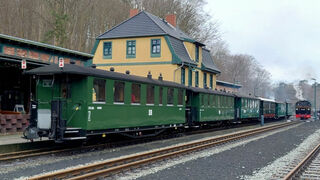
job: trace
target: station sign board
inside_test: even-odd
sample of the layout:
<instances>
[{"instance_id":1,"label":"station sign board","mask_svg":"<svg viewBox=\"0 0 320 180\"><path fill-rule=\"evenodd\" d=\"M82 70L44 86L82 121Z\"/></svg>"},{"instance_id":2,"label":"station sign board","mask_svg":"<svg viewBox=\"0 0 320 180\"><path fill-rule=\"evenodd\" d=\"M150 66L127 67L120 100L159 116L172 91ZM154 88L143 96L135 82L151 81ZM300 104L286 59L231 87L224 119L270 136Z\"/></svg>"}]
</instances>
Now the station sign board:
<instances>
[{"instance_id":1,"label":"station sign board","mask_svg":"<svg viewBox=\"0 0 320 180\"><path fill-rule=\"evenodd\" d=\"M21 69L26 69L27 67L27 63L25 59L24 58L21 62Z\"/></svg>"},{"instance_id":2,"label":"station sign board","mask_svg":"<svg viewBox=\"0 0 320 180\"><path fill-rule=\"evenodd\" d=\"M64 67L64 58L60 57L59 56L59 60L58 64L59 62L59 67L62 68Z\"/></svg>"}]
</instances>

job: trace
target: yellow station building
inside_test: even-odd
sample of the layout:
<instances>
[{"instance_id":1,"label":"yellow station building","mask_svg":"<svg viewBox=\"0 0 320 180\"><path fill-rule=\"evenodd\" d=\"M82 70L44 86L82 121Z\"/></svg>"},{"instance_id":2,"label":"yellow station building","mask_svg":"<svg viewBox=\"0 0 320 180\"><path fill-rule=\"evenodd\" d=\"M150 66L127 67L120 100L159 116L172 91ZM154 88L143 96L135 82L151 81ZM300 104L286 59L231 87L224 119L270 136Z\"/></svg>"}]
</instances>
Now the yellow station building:
<instances>
[{"instance_id":1,"label":"yellow station building","mask_svg":"<svg viewBox=\"0 0 320 180\"><path fill-rule=\"evenodd\" d=\"M93 51L94 55L93 62L100 69L108 70L112 69L116 72L125 73L129 71L131 75L146 76L150 72L153 78L157 78L161 74L164 80L177 82L187 86L216 89L216 75L220 73L219 69L215 65L211 56L209 50L205 49L203 44L194 40L181 31L176 25L176 17L172 14L163 19L144 11L130 10L130 18L104 33L98 37Z\"/></svg>"}]
</instances>

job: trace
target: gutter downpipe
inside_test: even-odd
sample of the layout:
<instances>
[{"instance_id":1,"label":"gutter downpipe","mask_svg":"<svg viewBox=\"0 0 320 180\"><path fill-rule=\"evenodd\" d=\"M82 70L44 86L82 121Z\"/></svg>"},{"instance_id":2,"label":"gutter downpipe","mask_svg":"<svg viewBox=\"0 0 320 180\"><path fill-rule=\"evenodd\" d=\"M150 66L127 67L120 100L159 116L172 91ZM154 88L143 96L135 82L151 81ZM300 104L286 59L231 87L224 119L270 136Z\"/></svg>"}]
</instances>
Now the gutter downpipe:
<instances>
[{"instance_id":1,"label":"gutter downpipe","mask_svg":"<svg viewBox=\"0 0 320 180\"><path fill-rule=\"evenodd\" d=\"M184 66L184 62L182 62L181 66L180 66L176 69L174 71L174 83L175 81L175 75L176 71L183 67Z\"/></svg>"}]
</instances>

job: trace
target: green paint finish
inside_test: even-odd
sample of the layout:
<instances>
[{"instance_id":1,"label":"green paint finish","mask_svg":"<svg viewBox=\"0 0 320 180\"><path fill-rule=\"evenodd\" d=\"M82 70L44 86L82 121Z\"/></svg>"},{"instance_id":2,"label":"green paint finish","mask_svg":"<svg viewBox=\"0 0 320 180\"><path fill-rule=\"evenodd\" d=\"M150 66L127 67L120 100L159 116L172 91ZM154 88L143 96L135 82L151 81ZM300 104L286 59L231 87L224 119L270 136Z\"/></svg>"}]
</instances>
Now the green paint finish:
<instances>
[{"instance_id":1,"label":"green paint finish","mask_svg":"<svg viewBox=\"0 0 320 180\"><path fill-rule=\"evenodd\" d=\"M38 110L45 109L51 110L51 100L63 100L63 111L62 116L64 121L65 119L67 123L67 127L78 127L86 130L87 112L87 95L92 95L92 93L87 93L88 89L87 81L92 82L92 79L82 78L78 78L68 77L72 84L71 83L68 89L64 79L68 79L65 75L56 77L53 86L51 87L48 82L52 81L52 75L45 78L40 79L37 85L37 92L36 92L38 104ZM65 88L68 91L64 91ZM68 98L67 94L70 94Z\"/></svg>"},{"instance_id":2,"label":"green paint finish","mask_svg":"<svg viewBox=\"0 0 320 180\"><path fill-rule=\"evenodd\" d=\"M107 102L104 104L91 104L88 106L92 106L95 108L91 112L91 120L88 124L88 130L96 130L120 128L124 128L144 126L151 126L173 124L180 124L185 123L185 105L177 106L177 95L178 89L174 89L174 106L167 106L167 87L163 87L163 106L158 106L159 98L159 91L159 87L155 86L155 105L146 105L146 94L147 84L141 84L141 99L139 105L135 105L131 104L131 82L125 82L125 100L124 104L114 104L108 100L111 96L107 94ZM107 80L107 92L111 89L108 86L113 86L113 83L108 83L108 82L113 80ZM163 118L163 114L166 114L166 116L171 118ZM97 109L99 107L102 109Z\"/></svg>"},{"instance_id":3,"label":"green paint finish","mask_svg":"<svg viewBox=\"0 0 320 180\"><path fill-rule=\"evenodd\" d=\"M198 87L199 85L199 73L197 70L195 73L195 86Z\"/></svg>"},{"instance_id":4,"label":"green paint finish","mask_svg":"<svg viewBox=\"0 0 320 180\"><path fill-rule=\"evenodd\" d=\"M243 98L237 98L236 106L237 112L237 117L241 119L255 118L259 118L260 110L260 101L256 99L247 98L241 97Z\"/></svg>"},{"instance_id":5,"label":"green paint finish","mask_svg":"<svg viewBox=\"0 0 320 180\"><path fill-rule=\"evenodd\" d=\"M199 47L200 46L196 45L195 52L195 58L196 62L199 62Z\"/></svg>"},{"instance_id":6,"label":"green paint finish","mask_svg":"<svg viewBox=\"0 0 320 180\"><path fill-rule=\"evenodd\" d=\"M276 103L276 117L278 117L278 118L286 116L286 107L285 103Z\"/></svg>"},{"instance_id":7,"label":"green paint finish","mask_svg":"<svg viewBox=\"0 0 320 180\"><path fill-rule=\"evenodd\" d=\"M172 63L176 64L180 64L182 62L175 52L170 41L168 36L165 36L165 39L172 55Z\"/></svg>"},{"instance_id":8,"label":"green paint finish","mask_svg":"<svg viewBox=\"0 0 320 180\"><path fill-rule=\"evenodd\" d=\"M201 122L209 122L225 120L232 120L234 117L234 99L233 97L225 96L221 95L205 94L200 93L199 97L200 107L198 114L199 120Z\"/></svg>"},{"instance_id":9,"label":"green paint finish","mask_svg":"<svg viewBox=\"0 0 320 180\"><path fill-rule=\"evenodd\" d=\"M3 53L3 46L4 45L0 44L0 53Z\"/></svg>"},{"instance_id":10,"label":"green paint finish","mask_svg":"<svg viewBox=\"0 0 320 180\"><path fill-rule=\"evenodd\" d=\"M292 116L294 113L295 109L294 104L290 103L286 103L286 110L287 114L285 115L290 116Z\"/></svg>"},{"instance_id":11,"label":"green paint finish","mask_svg":"<svg viewBox=\"0 0 320 180\"><path fill-rule=\"evenodd\" d=\"M210 88L213 89L213 76L214 75L210 74Z\"/></svg>"},{"instance_id":12,"label":"green paint finish","mask_svg":"<svg viewBox=\"0 0 320 180\"><path fill-rule=\"evenodd\" d=\"M185 68L181 68L181 84L185 85Z\"/></svg>"},{"instance_id":13,"label":"green paint finish","mask_svg":"<svg viewBox=\"0 0 320 180\"><path fill-rule=\"evenodd\" d=\"M189 66L188 80L188 86L192 86L192 70Z\"/></svg>"},{"instance_id":14,"label":"green paint finish","mask_svg":"<svg viewBox=\"0 0 320 180\"><path fill-rule=\"evenodd\" d=\"M276 110L276 106L274 102L269 102L263 101L263 114L275 114Z\"/></svg>"},{"instance_id":15,"label":"green paint finish","mask_svg":"<svg viewBox=\"0 0 320 180\"><path fill-rule=\"evenodd\" d=\"M91 49L91 54L95 54L96 52L96 50L100 42L100 40L96 39L92 50Z\"/></svg>"},{"instance_id":16,"label":"green paint finish","mask_svg":"<svg viewBox=\"0 0 320 180\"><path fill-rule=\"evenodd\" d=\"M192 39L186 38L183 39L183 40L188 42L195 43L196 41Z\"/></svg>"},{"instance_id":17,"label":"green paint finish","mask_svg":"<svg viewBox=\"0 0 320 180\"><path fill-rule=\"evenodd\" d=\"M142 62L126 63L110 63L98 64L95 65L99 66L120 66L135 65L151 65L166 64L172 64L172 62L170 61L162 61L158 62Z\"/></svg>"}]
</instances>

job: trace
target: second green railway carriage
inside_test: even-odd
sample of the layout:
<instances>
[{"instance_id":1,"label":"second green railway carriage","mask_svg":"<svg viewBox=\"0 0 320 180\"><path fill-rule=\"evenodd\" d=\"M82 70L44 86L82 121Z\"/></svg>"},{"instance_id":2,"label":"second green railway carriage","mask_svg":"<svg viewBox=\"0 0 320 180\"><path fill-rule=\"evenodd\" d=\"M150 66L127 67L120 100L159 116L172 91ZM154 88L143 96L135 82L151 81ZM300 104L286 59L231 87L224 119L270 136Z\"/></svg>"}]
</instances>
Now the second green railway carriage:
<instances>
[{"instance_id":1,"label":"second green railway carriage","mask_svg":"<svg viewBox=\"0 0 320 180\"><path fill-rule=\"evenodd\" d=\"M259 117L260 112L259 105L260 102L259 99L251 97L239 96L237 97L236 98L235 106L236 110L236 118L241 120L242 119L258 119Z\"/></svg>"},{"instance_id":2,"label":"second green railway carriage","mask_svg":"<svg viewBox=\"0 0 320 180\"><path fill-rule=\"evenodd\" d=\"M214 91L207 89L197 88L193 88L189 87L188 90L189 93L187 93L191 102L186 102L189 103L190 107L193 111L192 124L206 123L213 123L218 121L233 120L234 118L234 95L229 93L229 94L224 92ZM190 119L192 118L187 118Z\"/></svg>"},{"instance_id":3,"label":"second green railway carriage","mask_svg":"<svg viewBox=\"0 0 320 180\"><path fill-rule=\"evenodd\" d=\"M276 118L284 118L286 115L286 103L282 102L276 102Z\"/></svg>"}]
</instances>

